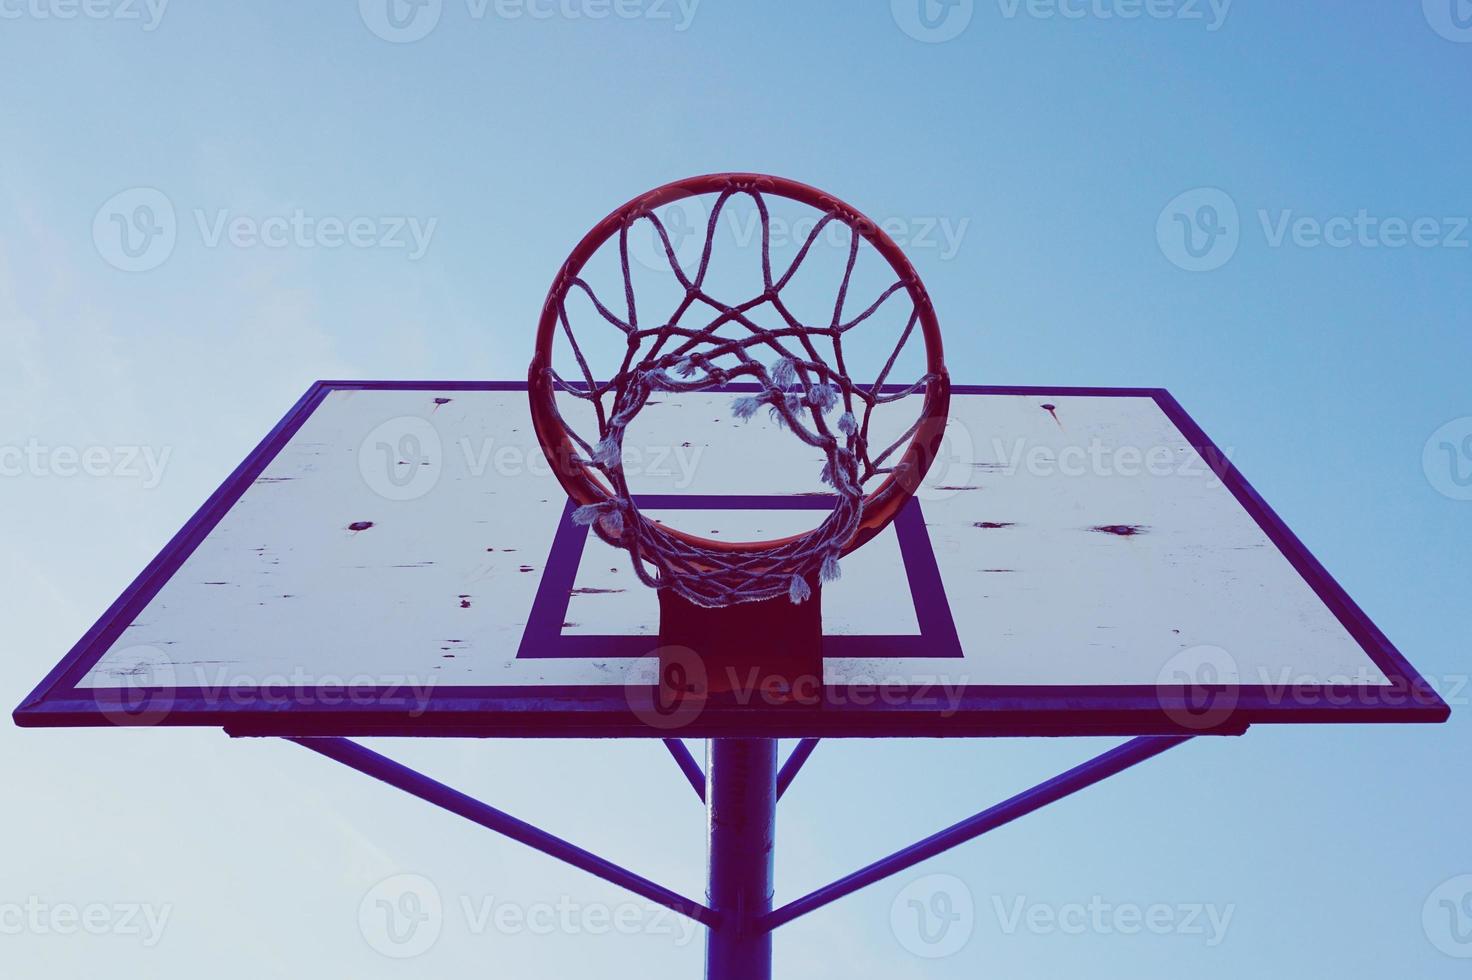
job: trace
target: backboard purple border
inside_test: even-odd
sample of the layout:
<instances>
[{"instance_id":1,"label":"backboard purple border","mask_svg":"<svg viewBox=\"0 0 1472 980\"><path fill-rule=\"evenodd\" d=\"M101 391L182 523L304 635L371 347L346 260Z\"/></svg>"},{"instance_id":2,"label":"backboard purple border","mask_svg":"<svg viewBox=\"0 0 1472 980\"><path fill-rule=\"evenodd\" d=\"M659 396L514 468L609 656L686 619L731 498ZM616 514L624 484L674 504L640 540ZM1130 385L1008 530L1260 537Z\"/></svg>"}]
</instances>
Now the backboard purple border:
<instances>
[{"instance_id":1,"label":"backboard purple border","mask_svg":"<svg viewBox=\"0 0 1472 980\"><path fill-rule=\"evenodd\" d=\"M1390 685L1299 685L1276 689L1251 684L1211 690L1153 686L973 686L960 688L939 712L933 691L890 689L860 705L827 691L817 705L709 704L677 732L652 724L624 687L451 687L418 698L397 690L356 690L352 704L342 704L341 691L292 691L290 698L266 689L231 689L228 697L196 687L157 691L167 710L135 716L121 708L139 695L136 690L79 688L78 683L236 502L330 392L348 390L524 391L524 382L410 381L320 381L315 383L14 712L15 723L25 727L78 727L138 724L215 727L243 736L392 735L403 736L551 737L888 736L960 737L1025 735L1238 734L1254 723L1441 722L1450 714L1445 702L1345 592L1167 391L1162 389L988 386L954 386L955 394L1152 398L1387 678ZM1202 697L1229 710L1202 712ZM906 556L907 574L929 574Z\"/></svg>"}]
</instances>

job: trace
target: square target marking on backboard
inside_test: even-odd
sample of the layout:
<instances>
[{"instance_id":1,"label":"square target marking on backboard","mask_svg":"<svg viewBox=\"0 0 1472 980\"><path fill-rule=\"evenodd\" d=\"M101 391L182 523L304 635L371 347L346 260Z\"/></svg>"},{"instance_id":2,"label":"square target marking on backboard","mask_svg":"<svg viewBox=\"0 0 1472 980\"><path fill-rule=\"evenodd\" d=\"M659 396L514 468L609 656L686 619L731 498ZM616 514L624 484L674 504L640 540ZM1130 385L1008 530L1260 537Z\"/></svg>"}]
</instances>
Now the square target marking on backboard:
<instances>
[{"instance_id":1,"label":"square target marking on backboard","mask_svg":"<svg viewBox=\"0 0 1472 980\"><path fill-rule=\"evenodd\" d=\"M920 501L911 499L890 528L845 560L845 575L854 588L833 588L824 593L824 658L952 658L964 656L926 529ZM517 654L518 658L594 658L647 656L657 644L657 604L654 594L618 565L586 561L591 529L573 522L571 502L563 510ZM801 526L773 521L784 511L804 515L832 508L832 498L822 494L797 495L642 495L634 498L641 511L656 519L665 512L739 511L745 515L753 536L789 534ZM592 539L600 558L628 565L627 556ZM886 587L893 594L880 609L863 599ZM569 608L575 600L580 604L576 614Z\"/></svg>"}]
</instances>

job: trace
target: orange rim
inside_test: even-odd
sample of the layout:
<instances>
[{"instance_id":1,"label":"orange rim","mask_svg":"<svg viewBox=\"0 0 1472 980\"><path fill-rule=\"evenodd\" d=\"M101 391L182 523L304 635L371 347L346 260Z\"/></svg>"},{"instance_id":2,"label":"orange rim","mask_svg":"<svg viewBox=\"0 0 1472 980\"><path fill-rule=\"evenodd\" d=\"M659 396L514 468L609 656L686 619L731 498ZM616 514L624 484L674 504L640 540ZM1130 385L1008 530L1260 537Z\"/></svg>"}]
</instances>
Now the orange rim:
<instances>
[{"instance_id":1,"label":"orange rim","mask_svg":"<svg viewBox=\"0 0 1472 980\"><path fill-rule=\"evenodd\" d=\"M586 263L631 217L683 198L733 190L785 197L837 216L873 246L894 269L912 299L925 345L927 372L932 377L926 388L919 422L894 471L863 499L861 522L839 553L848 554L887 527L914 493L938 452L948 414L949 386L939 326L923 283L902 250L878 225L842 201L814 187L780 177L747 173L725 173L700 176L672 182L636 197L608 215L584 236L561 267L548 293L539 322L528 381L532 423L547 458L569 498L579 506L604 502L614 496L595 470L581 463L576 445L559 418L555 404L556 390L548 375L561 305L570 284ZM721 553L759 553L803 537L808 533L750 543L711 539L662 525L660 529L689 544Z\"/></svg>"}]
</instances>

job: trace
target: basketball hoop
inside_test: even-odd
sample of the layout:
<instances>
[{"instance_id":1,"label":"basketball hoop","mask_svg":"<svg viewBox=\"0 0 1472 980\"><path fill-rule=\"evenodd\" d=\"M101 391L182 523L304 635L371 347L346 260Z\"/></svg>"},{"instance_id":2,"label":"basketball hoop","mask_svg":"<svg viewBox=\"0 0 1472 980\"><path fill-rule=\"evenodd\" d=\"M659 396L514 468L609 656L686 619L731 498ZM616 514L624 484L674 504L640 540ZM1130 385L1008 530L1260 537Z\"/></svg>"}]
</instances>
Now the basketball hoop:
<instances>
[{"instance_id":1,"label":"basketball hoop","mask_svg":"<svg viewBox=\"0 0 1472 980\"><path fill-rule=\"evenodd\" d=\"M558 274L543 306L529 378L531 413L538 438L561 484L578 507L574 517L607 542L630 552L637 576L649 587L672 591L698 607L721 607L783 597L800 604L839 574L839 560L883 530L912 496L936 454L948 413L949 387L936 316L920 278L897 245L873 221L821 190L783 178L752 174L715 174L673 182L635 198L606 217L578 243ZM685 393L731 390L735 416L745 419L764 409L781 427L826 456L820 479L832 489L836 506L823 522L808 532L772 540L736 542L703 537L648 520L635 505L622 464L623 435L655 392ZM758 294L729 303L706 292L713 244L722 210L736 197L749 198L760 218L762 287ZM802 323L783 302L782 293L824 229L834 223L849 230L848 261L827 323ZM629 258L629 230L644 221L650 222L685 296L672 315L653 327L642 324ZM912 305L898 341L876 378L861 384L848 376L843 355L845 337L901 291ZM573 330L566 300L576 291L590 299L601 320L625 334L627 348L619 368L608 380L597 380ZM712 195L703 248L695 273L683 269L655 208L687 198ZM770 195L814 208L819 217L786 270L772 269ZM851 315L844 312L856 261L862 247L873 248L895 277L871 303ZM581 274L589 259L615 241L623 283L623 312L602 301ZM923 394L919 415L894 444L870 446L870 418L876 407ZM579 435L567 422L557 404L558 393L589 401L597 418L597 435ZM916 380L893 382L890 376L900 352L917 332L924 346L925 373ZM553 367L553 345L559 335L567 338L581 377L569 381ZM762 326L752 316L757 307L768 307L781 319L778 326Z\"/></svg>"}]
</instances>

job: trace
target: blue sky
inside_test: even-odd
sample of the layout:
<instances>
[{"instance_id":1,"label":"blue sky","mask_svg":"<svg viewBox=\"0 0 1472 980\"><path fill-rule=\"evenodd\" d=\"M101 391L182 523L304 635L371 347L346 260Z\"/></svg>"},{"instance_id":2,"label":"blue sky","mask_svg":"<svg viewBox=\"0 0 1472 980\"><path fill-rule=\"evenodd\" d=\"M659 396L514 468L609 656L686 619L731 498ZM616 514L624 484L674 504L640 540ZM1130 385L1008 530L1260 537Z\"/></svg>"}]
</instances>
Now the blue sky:
<instances>
[{"instance_id":1,"label":"blue sky","mask_svg":"<svg viewBox=\"0 0 1472 980\"><path fill-rule=\"evenodd\" d=\"M38 468L0 458L0 573L6 625L0 700L15 705L314 378L515 378L524 375L536 315L553 271L587 226L633 193L690 173L750 168L821 185L872 213L964 229L949 248L914 242L910 251L940 310L953 378L969 383L1167 386L1377 622L1454 703L1447 727L1252 730L1245 738L1194 743L1028 820L795 923L777 933L779 977L1042 977L1107 969L1139 976L1462 976L1472 946L1469 811L1466 607L1472 522L1472 238L1465 92L1472 77L1472 7L1463 0L1335 4L982 0L861 3L437 0L390 23L382 0L209 5L189 0L0 0L0 447L43 447ZM626 896L284 744L230 741L215 732L24 732L0 727L10 801L0 818L0 971L11 976L193 976L205 956L219 976L455 976L695 976L702 944L643 919L635 935L477 927L484 901L618 907ZM1103 749L1108 742L895 742L824 743L782 807L778 897L791 898ZM391 744L397 756L690 894L701 891L703 816L657 743L486 744ZM445 900L443 934L416 960L383 957L358 927L358 907L379 881L423 874ZM927 960L890 916L926 874L952 875L976 906L976 925L955 955ZM9 929L6 908L106 907L114 926L67 936L47 917ZM93 475L70 475L55 448L137 447L154 469L102 455ZM1013 918L1090 906L1115 908L1078 934ZM1129 935L1116 911L1167 907L1175 928ZM116 924L128 905L165 916L155 943ZM358 219L361 244L332 247L320 222ZM135 255L122 248L113 214L131 222ZM280 248L251 239L286 227ZM288 229L299 212L316 232Z\"/></svg>"}]
</instances>

